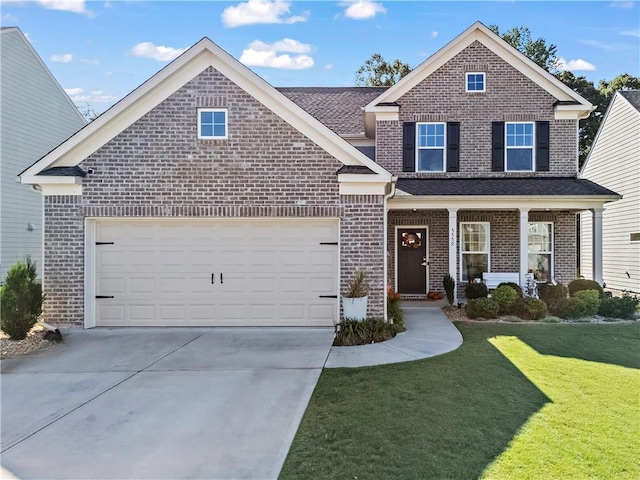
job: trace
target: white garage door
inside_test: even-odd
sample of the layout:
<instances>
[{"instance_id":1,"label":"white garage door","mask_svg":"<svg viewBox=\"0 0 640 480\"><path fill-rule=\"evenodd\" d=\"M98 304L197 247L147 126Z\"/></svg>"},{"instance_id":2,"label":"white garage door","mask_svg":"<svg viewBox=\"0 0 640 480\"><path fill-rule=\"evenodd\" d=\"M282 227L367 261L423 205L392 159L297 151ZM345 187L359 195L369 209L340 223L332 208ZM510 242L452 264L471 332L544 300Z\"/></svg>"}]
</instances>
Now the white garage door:
<instances>
[{"instance_id":1,"label":"white garage door","mask_svg":"<svg viewBox=\"0 0 640 480\"><path fill-rule=\"evenodd\" d=\"M96 225L95 259L96 326L151 326L268 325L331 326L337 314L337 299L332 297L338 293L338 220L231 220L213 221L183 220L138 220L98 221Z\"/></svg>"}]
</instances>

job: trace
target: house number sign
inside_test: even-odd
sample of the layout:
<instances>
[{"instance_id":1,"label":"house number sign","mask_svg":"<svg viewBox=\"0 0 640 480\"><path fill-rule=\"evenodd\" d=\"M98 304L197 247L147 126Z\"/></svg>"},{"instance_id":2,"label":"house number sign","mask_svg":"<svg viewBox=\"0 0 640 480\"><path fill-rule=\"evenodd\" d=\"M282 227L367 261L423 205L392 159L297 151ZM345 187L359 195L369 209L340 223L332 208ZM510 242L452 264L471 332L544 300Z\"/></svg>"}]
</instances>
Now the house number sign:
<instances>
[{"instance_id":1,"label":"house number sign","mask_svg":"<svg viewBox=\"0 0 640 480\"><path fill-rule=\"evenodd\" d=\"M455 245L455 228L451 228L450 241L450 247L454 247Z\"/></svg>"}]
</instances>

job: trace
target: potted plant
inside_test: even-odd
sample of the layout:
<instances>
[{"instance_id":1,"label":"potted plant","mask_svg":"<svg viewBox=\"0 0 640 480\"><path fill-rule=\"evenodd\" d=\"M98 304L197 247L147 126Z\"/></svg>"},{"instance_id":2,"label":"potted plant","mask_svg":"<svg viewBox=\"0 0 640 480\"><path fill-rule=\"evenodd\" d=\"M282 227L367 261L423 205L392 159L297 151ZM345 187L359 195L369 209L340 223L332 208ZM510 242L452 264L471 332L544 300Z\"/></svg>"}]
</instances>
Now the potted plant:
<instances>
[{"instance_id":1,"label":"potted plant","mask_svg":"<svg viewBox=\"0 0 640 480\"><path fill-rule=\"evenodd\" d=\"M354 276L348 283L348 292L342 297L343 313L345 319L362 320L366 319L367 309L367 302L369 290L366 273L363 269L359 269Z\"/></svg>"}]
</instances>

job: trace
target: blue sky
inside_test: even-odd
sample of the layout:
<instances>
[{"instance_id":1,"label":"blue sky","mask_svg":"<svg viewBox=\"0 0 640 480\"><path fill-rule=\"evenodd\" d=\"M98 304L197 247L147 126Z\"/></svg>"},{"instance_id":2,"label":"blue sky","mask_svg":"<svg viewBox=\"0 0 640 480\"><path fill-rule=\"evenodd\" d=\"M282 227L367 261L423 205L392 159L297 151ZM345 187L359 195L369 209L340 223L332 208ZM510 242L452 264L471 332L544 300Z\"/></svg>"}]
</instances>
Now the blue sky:
<instances>
[{"instance_id":1,"label":"blue sky","mask_svg":"<svg viewBox=\"0 0 640 480\"><path fill-rule=\"evenodd\" d=\"M98 112L102 112L154 74L182 51L206 36L275 86L348 86L354 84L356 70L372 53L379 52L388 60L398 58L415 67L476 21L498 25L501 31L516 26L528 26L535 38L542 37L558 46L558 54L570 70L595 82L624 73L640 76L640 3L636 1L572 1L568 2L514 1L435 2L431 1L327 1L306 2L281 0L207 1L167 1L1 0L1 25L20 27L54 75L76 103L89 105Z\"/></svg>"}]
</instances>

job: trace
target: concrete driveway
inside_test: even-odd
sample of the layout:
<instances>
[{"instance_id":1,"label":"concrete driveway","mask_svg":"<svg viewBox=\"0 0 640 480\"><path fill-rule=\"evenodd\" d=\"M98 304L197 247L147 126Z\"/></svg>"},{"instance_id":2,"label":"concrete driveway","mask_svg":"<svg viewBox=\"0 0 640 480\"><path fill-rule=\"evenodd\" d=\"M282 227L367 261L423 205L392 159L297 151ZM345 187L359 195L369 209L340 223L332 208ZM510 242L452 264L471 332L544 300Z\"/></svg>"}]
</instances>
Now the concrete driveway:
<instances>
[{"instance_id":1,"label":"concrete driveway","mask_svg":"<svg viewBox=\"0 0 640 480\"><path fill-rule=\"evenodd\" d=\"M277 477L330 349L334 332L331 328L131 328L117 329L67 330L64 345L31 356L8 359L2 362L1 390L1 445L2 477L65 479L175 479L190 478L213 479L269 479Z\"/></svg>"}]
</instances>

